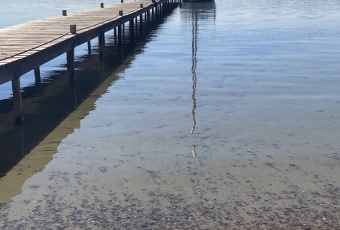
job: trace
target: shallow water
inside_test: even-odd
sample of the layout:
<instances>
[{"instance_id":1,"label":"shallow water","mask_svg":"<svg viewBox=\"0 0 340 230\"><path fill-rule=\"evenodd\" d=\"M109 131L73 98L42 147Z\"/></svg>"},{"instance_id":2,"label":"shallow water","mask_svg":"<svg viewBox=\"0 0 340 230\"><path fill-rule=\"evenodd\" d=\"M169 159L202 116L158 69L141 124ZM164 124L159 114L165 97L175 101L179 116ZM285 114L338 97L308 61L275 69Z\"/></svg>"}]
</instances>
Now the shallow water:
<instances>
[{"instance_id":1,"label":"shallow water","mask_svg":"<svg viewBox=\"0 0 340 230\"><path fill-rule=\"evenodd\" d=\"M111 75L116 79L94 103L95 108L88 110L89 114L82 118L72 134L64 137L57 149L54 158L44 169L26 182L22 193L0 211L3 219L2 228L24 225L80 229L84 226L96 228L190 228L194 229L255 228L286 228L305 229L311 227L336 228L340 220L339 182L340 145L338 141L340 122L340 71L338 66L340 41L339 14L340 4L336 1L228 1L216 0L215 4L201 5L182 4L160 27L142 49L122 70ZM23 205L28 211L22 211Z\"/></svg>"}]
</instances>

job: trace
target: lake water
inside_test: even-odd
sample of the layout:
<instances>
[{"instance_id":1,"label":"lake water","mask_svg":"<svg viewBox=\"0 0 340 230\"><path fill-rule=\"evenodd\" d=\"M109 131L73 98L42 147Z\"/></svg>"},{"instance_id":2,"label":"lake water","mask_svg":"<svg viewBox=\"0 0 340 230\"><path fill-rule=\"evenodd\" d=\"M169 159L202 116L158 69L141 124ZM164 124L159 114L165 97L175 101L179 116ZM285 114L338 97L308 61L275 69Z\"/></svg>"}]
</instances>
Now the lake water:
<instances>
[{"instance_id":1,"label":"lake water","mask_svg":"<svg viewBox=\"0 0 340 230\"><path fill-rule=\"evenodd\" d=\"M280 229L337 228L340 221L340 144L338 140L340 125L340 71L339 67L340 45L340 2L336 0L321 1L237 0L218 0L205 4L183 4L170 15L121 66L109 75L89 98L85 100L30 153L20 167L12 170L15 174L41 163L37 156L53 155L53 159L39 172L26 181L20 194L0 210L0 229L26 226L41 228L48 226L54 229L106 228L125 229L158 228L199 229ZM4 191L7 181L5 176L0 186L0 193ZM63 63L61 59L49 64L56 67ZM67 1L77 11L77 1ZM83 8L91 8L89 1L81 4ZM29 10L37 8L30 2Z\"/></svg>"}]
</instances>

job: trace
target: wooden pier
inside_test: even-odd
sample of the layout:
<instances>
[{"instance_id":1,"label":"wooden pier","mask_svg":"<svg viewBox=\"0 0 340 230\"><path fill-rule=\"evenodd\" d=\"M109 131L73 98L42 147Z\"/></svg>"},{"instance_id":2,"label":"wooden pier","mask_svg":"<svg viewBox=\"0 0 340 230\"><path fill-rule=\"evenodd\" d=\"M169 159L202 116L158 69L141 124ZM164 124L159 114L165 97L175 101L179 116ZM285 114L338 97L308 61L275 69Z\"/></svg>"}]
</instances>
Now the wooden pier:
<instances>
[{"instance_id":1,"label":"wooden pier","mask_svg":"<svg viewBox=\"0 0 340 230\"><path fill-rule=\"evenodd\" d=\"M133 39L137 25L140 25L140 29L147 28L160 18L164 12L170 11L176 7L180 0L139 0L124 2L121 0L122 3L106 6L102 3L97 9L79 12L68 15L66 9L61 12L62 16L36 21L26 23L10 27L4 29L0 29L0 84L12 81L15 124L22 125L23 115L20 81L20 77L29 71L34 70L36 81L40 80L40 66L62 54L66 53L67 59L67 68L70 78L74 78L75 67L74 60L75 56L74 49L81 44L88 43L88 51L91 55L91 40L98 37L99 59L103 59L103 52L105 45L104 33L113 30L119 45L122 43L123 35L123 28L125 23L129 24L130 36Z\"/></svg>"}]
</instances>

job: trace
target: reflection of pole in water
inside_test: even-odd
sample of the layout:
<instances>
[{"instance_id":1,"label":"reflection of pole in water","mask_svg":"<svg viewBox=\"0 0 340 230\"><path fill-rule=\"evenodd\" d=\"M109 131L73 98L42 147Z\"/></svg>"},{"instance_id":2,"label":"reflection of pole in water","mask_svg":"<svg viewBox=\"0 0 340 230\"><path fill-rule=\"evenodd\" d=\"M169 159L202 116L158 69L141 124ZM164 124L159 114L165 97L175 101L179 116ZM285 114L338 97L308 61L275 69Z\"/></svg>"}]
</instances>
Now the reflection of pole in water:
<instances>
[{"instance_id":1,"label":"reflection of pole in water","mask_svg":"<svg viewBox=\"0 0 340 230\"><path fill-rule=\"evenodd\" d=\"M192 70L192 83L193 81L192 91L193 109L192 108L193 122L193 126L191 130L191 134L193 134L195 130L196 126L195 109L196 111L196 97L195 99L196 93L197 75L196 76L197 57L196 58L197 52L197 13L196 15L193 11L192 26Z\"/></svg>"},{"instance_id":2,"label":"reflection of pole in water","mask_svg":"<svg viewBox=\"0 0 340 230\"><path fill-rule=\"evenodd\" d=\"M192 154L195 158L197 154L196 153L195 146L194 144L192 150Z\"/></svg>"}]
</instances>

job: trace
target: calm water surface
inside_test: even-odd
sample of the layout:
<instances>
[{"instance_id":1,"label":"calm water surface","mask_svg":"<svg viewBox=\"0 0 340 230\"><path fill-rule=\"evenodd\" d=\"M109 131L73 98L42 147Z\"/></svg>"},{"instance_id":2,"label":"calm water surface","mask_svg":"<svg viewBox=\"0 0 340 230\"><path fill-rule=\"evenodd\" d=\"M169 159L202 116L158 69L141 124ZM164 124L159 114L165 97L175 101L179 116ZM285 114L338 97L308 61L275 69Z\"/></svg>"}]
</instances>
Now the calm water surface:
<instances>
[{"instance_id":1,"label":"calm water surface","mask_svg":"<svg viewBox=\"0 0 340 230\"><path fill-rule=\"evenodd\" d=\"M62 141L53 160L45 169L26 182L23 192L3 212L6 217L7 210L14 210L32 198L40 202L39 213L49 210L53 217L54 207L62 207L62 214L84 218L91 217L94 222L89 222L87 226L132 226L139 228L155 225L166 227L176 222L181 226L192 226L196 228L262 226L335 226L339 219L339 172L340 145L338 139L340 124L340 57L340 2L335 0L323 1L281 1L277 0L235 1L217 0L210 4L182 4L152 35L150 40L127 68L116 74L118 78L95 103L95 108L80 123L80 127ZM32 215L24 213L19 219L23 222L43 226L42 219L30 219ZM75 219L61 218L60 222L64 227L77 226ZM92 216L101 209L115 224ZM303 210L286 220L287 210L298 210ZM102 208L110 202L114 204L107 213ZM75 207L84 210L88 215L72 211ZM7 225L15 224L15 218L8 217ZM318 202L322 202L330 209L321 209ZM322 211L328 212L327 220L321 215ZM47 191L54 194L45 199ZM76 201L80 196L84 200Z\"/></svg>"},{"instance_id":2,"label":"calm water surface","mask_svg":"<svg viewBox=\"0 0 340 230\"><path fill-rule=\"evenodd\" d=\"M24 0L17 1L5 1L1 2L0 13L0 29L35 20L39 20L59 16L62 14L62 10L67 10L68 14L79 11L100 8L100 3L104 3L104 6L119 2L117 1L98 1L100 0L92 1L88 0L84 1L74 0L56 0L58 1L45 0L32 3L32 2ZM52 71L58 69L65 69L60 66L64 61L66 57L62 54L61 56L45 64L41 68L42 79L50 77ZM0 99L6 99L12 95L11 85L8 83L0 86ZM34 84L34 74L32 71L21 77L21 86L24 87ZM78 55L84 55L86 52L86 46L81 46L75 49ZM94 44L96 44L96 40L94 40Z\"/></svg>"}]
</instances>

